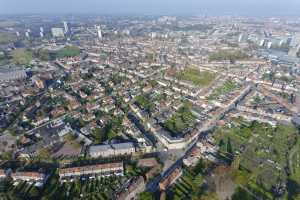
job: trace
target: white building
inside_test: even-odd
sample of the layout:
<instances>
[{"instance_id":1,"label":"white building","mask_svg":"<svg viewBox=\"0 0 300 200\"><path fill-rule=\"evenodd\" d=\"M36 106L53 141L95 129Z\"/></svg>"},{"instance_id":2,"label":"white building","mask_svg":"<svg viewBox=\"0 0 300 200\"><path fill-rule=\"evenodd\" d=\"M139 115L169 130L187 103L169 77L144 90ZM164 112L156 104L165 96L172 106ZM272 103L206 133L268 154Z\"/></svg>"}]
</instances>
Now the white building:
<instances>
[{"instance_id":1,"label":"white building","mask_svg":"<svg viewBox=\"0 0 300 200\"><path fill-rule=\"evenodd\" d=\"M64 32L65 34L69 32L68 24L65 20L63 23L64 27Z\"/></svg>"},{"instance_id":2,"label":"white building","mask_svg":"<svg viewBox=\"0 0 300 200\"><path fill-rule=\"evenodd\" d=\"M102 34L101 27L100 26L96 26L97 31L97 35L100 40L102 39Z\"/></svg>"},{"instance_id":3,"label":"white building","mask_svg":"<svg viewBox=\"0 0 300 200\"><path fill-rule=\"evenodd\" d=\"M64 30L61 28L51 28L51 30L53 37L64 37Z\"/></svg>"}]
</instances>

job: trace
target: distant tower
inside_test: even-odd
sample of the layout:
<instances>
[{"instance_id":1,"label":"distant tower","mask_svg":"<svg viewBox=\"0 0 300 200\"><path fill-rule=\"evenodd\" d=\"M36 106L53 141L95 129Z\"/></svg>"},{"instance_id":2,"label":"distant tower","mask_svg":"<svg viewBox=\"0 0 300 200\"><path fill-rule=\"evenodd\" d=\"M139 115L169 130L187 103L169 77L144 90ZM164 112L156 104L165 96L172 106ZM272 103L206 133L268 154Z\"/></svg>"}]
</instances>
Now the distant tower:
<instances>
[{"instance_id":1,"label":"distant tower","mask_svg":"<svg viewBox=\"0 0 300 200\"><path fill-rule=\"evenodd\" d=\"M64 32L65 34L69 32L68 24L65 20L63 23L64 27Z\"/></svg>"},{"instance_id":2,"label":"distant tower","mask_svg":"<svg viewBox=\"0 0 300 200\"><path fill-rule=\"evenodd\" d=\"M101 27L100 26L96 26L97 31L97 35L100 40L102 39L102 34Z\"/></svg>"},{"instance_id":3,"label":"distant tower","mask_svg":"<svg viewBox=\"0 0 300 200\"><path fill-rule=\"evenodd\" d=\"M44 31L43 27L40 27L40 37L43 38L44 36Z\"/></svg>"},{"instance_id":4,"label":"distant tower","mask_svg":"<svg viewBox=\"0 0 300 200\"><path fill-rule=\"evenodd\" d=\"M157 37L157 34L154 32L151 33L151 38L153 39Z\"/></svg>"},{"instance_id":5,"label":"distant tower","mask_svg":"<svg viewBox=\"0 0 300 200\"><path fill-rule=\"evenodd\" d=\"M26 33L25 31L25 36L28 38L30 38L30 34L31 30L29 29L27 29Z\"/></svg>"}]
</instances>

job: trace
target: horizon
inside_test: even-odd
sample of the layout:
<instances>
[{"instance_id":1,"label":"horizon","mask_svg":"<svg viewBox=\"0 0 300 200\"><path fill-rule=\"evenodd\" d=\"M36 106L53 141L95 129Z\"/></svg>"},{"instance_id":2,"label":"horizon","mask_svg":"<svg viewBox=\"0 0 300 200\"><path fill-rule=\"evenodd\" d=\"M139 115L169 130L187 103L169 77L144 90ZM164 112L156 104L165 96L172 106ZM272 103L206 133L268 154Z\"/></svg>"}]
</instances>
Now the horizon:
<instances>
[{"instance_id":1,"label":"horizon","mask_svg":"<svg viewBox=\"0 0 300 200\"><path fill-rule=\"evenodd\" d=\"M224 15L251 16L299 16L300 10L300 3L296 0L276 0L276 2L269 0L255 0L243 2L236 0L229 0L225 2L220 0L203 1L191 0L182 1L178 0L166 0L162 2L158 0L147 1L141 0L112 0L109 2L93 0L82 1L78 0L58 0L46 1L28 0L20 2L17 0L0 0L0 15L14 15L37 14L81 14L114 15L215 15L219 16Z\"/></svg>"}]
</instances>

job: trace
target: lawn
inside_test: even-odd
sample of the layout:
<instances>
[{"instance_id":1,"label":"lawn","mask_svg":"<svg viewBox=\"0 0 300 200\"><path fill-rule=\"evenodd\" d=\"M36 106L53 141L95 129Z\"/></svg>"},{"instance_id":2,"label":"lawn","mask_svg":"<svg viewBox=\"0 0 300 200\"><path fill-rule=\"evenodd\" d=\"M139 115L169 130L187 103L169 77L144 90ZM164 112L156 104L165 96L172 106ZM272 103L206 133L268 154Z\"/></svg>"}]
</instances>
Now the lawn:
<instances>
[{"instance_id":1,"label":"lawn","mask_svg":"<svg viewBox=\"0 0 300 200\"><path fill-rule=\"evenodd\" d=\"M217 74L206 71L200 71L196 69L192 68L188 68L184 70L178 73L177 73L176 77L180 80L191 82L193 84L197 86L206 86L210 84L216 77L216 75Z\"/></svg>"},{"instance_id":2,"label":"lawn","mask_svg":"<svg viewBox=\"0 0 300 200\"><path fill-rule=\"evenodd\" d=\"M174 137L180 135L188 128L194 125L195 123L196 118L192 113L189 107L185 106L183 106L169 119L162 125L169 131L170 131L172 136Z\"/></svg>"},{"instance_id":3,"label":"lawn","mask_svg":"<svg viewBox=\"0 0 300 200\"><path fill-rule=\"evenodd\" d=\"M74 46L65 46L65 47L61 49L57 52L56 51L56 55L58 58L71 57L78 56L80 53L80 49L78 47Z\"/></svg>"},{"instance_id":4,"label":"lawn","mask_svg":"<svg viewBox=\"0 0 300 200\"><path fill-rule=\"evenodd\" d=\"M212 94L207 98L210 100L214 100L218 98L219 96L229 93L237 88L238 88L238 84L235 82L231 80L229 80L225 82L224 85L221 86L214 90Z\"/></svg>"}]
</instances>

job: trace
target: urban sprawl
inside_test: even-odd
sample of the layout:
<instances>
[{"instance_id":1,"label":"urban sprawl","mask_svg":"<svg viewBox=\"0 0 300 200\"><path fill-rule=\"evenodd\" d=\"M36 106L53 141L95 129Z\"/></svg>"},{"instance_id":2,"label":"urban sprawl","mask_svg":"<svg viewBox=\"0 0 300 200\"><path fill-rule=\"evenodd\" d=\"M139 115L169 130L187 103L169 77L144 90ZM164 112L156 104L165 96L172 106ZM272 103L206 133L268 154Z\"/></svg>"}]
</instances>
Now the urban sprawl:
<instances>
[{"instance_id":1,"label":"urban sprawl","mask_svg":"<svg viewBox=\"0 0 300 200\"><path fill-rule=\"evenodd\" d=\"M155 16L134 17L100 16L73 16L57 17L30 15L31 16L0 17L0 199L115 199L120 200L183 199L215 200L268 199L297 200L300 196L300 20L285 18L210 17L206 16L191 17Z\"/></svg>"}]
</instances>

